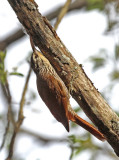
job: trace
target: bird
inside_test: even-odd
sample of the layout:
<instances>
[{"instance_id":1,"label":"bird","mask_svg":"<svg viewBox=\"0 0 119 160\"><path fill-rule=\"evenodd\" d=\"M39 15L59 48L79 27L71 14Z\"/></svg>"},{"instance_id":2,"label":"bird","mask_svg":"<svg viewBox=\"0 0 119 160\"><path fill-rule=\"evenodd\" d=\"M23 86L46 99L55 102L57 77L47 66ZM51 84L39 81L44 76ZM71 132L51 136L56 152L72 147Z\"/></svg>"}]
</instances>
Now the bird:
<instances>
[{"instance_id":1,"label":"bird","mask_svg":"<svg viewBox=\"0 0 119 160\"><path fill-rule=\"evenodd\" d=\"M36 49L32 39L30 36L30 40L33 51L33 53L31 57L31 66L36 75L36 79L37 87L38 92L41 98L49 109L52 114L58 122L62 123L63 125L69 133L69 121L71 121L77 124L82 127L88 131L100 140L104 142L105 138L103 134L97 129L92 125L77 115L77 114L72 108L70 104L70 99L69 92L66 86L63 81L56 72L55 70L49 61L41 52Z\"/></svg>"}]
</instances>

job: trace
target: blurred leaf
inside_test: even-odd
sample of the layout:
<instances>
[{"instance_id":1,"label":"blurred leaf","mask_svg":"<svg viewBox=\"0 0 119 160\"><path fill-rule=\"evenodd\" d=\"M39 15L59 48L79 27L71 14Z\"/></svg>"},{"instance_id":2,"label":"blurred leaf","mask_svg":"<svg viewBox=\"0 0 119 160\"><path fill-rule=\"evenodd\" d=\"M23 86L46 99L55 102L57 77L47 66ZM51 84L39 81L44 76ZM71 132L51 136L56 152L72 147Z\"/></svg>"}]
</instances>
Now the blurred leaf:
<instances>
[{"instance_id":1,"label":"blurred leaf","mask_svg":"<svg viewBox=\"0 0 119 160\"><path fill-rule=\"evenodd\" d=\"M105 67L103 66L107 63L108 57L107 50L104 49L100 49L98 53L99 54L94 55L96 56L91 56L88 58L88 62L89 60L93 65L93 70L96 70L102 67Z\"/></svg>"},{"instance_id":2,"label":"blurred leaf","mask_svg":"<svg viewBox=\"0 0 119 160\"><path fill-rule=\"evenodd\" d=\"M99 69L100 68L104 66L106 62L105 58L96 56L92 56L91 58L90 56L90 60L93 64L93 70Z\"/></svg>"},{"instance_id":3,"label":"blurred leaf","mask_svg":"<svg viewBox=\"0 0 119 160\"><path fill-rule=\"evenodd\" d=\"M0 51L0 80L2 84L5 84L6 83L7 75L7 71L5 71L5 67L4 62L6 56L6 52L4 52Z\"/></svg>"},{"instance_id":4,"label":"blurred leaf","mask_svg":"<svg viewBox=\"0 0 119 160\"><path fill-rule=\"evenodd\" d=\"M0 80L2 84L5 84L6 82L7 76L7 72L4 72L0 71Z\"/></svg>"},{"instance_id":5,"label":"blurred leaf","mask_svg":"<svg viewBox=\"0 0 119 160\"><path fill-rule=\"evenodd\" d=\"M18 67L13 67L12 70L13 68L13 72L17 72Z\"/></svg>"},{"instance_id":6,"label":"blurred leaf","mask_svg":"<svg viewBox=\"0 0 119 160\"><path fill-rule=\"evenodd\" d=\"M82 152L82 151L89 150L93 150L93 154L94 152L98 152L101 148L97 145L92 142L91 135L90 133L87 133L85 137L82 139L83 135L80 139L80 136L75 136L73 135L69 136L70 142L71 140L70 146L72 153L71 151L70 159L71 159L75 156Z\"/></svg>"},{"instance_id":7,"label":"blurred leaf","mask_svg":"<svg viewBox=\"0 0 119 160\"><path fill-rule=\"evenodd\" d=\"M4 61L4 60L6 56L6 52L0 51L0 62Z\"/></svg>"},{"instance_id":8,"label":"blurred leaf","mask_svg":"<svg viewBox=\"0 0 119 160\"><path fill-rule=\"evenodd\" d=\"M81 106L77 106L74 110L76 113L82 111L80 107Z\"/></svg>"},{"instance_id":9,"label":"blurred leaf","mask_svg":"<svg viewBox=\"0 0 119 160\"><path fill-rule=\"evenodd\" d=\"M87 0L88 4L87 10L91 10L96 9L103 10L104 8L104 1L102 0Z\"/></svg>"},{"instance_id":10,"label":"blurred leaf","mask_svg":"<svg viewBox=\"0 0 119 160\"><path fill-rule=\"evenodd\" d=\"M21 73L17 72L10 72L9 75L21 76L21 77L25 76Z\"/></svg>"},{"instance_id":11,"label":"blurred leaf","mask_svg":"<svg viewBox=\"0 0 119 160\"><path fill-rule=\"evenodd\" d=\"M115 27L118 23L117 20L109 20L108 25L108 29L107 27L106 32L111 32Z\"/></svg>"},{"instance_id":12,"label":"blurred leaf","mask_svg":"<svg viewBox=\"0 0 119 160\"><path fill-rule=\"evenodd\" d=\"M115 80L119 79L119 71L118 70L114 70L114 71L110 73L110 76L111 80Z\"/></svg>"},{"instance_id":13,"label":"blurred leaf","mask_svg":"<svg viewBox=\"0 0 119 160\"><path fill-rule=\"evenodd\" d=\"M119 59L119 45L115 45L115 56L116 60Z\"/></svg>"}]
</instances>

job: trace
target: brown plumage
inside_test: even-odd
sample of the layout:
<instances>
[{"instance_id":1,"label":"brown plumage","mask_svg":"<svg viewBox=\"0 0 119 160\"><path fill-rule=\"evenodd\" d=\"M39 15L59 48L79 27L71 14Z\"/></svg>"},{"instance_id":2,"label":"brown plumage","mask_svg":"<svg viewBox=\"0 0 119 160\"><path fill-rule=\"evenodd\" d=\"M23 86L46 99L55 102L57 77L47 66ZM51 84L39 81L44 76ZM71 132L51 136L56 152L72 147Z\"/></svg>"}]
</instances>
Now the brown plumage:
<instances>
[{"instance_id":1,"label":"brown plumage","mask_svg":"<svg viewBox=\"0 0 119 160\"><path fill-rule=\"evenodd\" d=\"M69 100L69 93L64 83L58 75L50 63L40 52L36 50L32 42L32 47L34 51L31 58L31 65L33 69L36 74L37 80L37 88L40 96L44 102L51 112L54 117L55 117L57 121L61 122L63 124L67 131L69 131L69 120L73 121L87 130L99 139L103 141L105 138L102 133L101 133L95 128L90 124L78 116L71 107Z\"/></svg>"}]
</instances>

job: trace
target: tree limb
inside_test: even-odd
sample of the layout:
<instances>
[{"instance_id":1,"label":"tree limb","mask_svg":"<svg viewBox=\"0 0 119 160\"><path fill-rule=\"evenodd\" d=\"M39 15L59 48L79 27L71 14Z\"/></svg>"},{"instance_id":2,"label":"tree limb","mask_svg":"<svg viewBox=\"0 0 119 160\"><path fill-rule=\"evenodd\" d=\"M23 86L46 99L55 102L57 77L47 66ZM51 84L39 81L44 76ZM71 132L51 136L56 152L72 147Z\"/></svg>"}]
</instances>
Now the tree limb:
<instances>
[{"instance_id":1,"label":"tree limb","mask_svg":"<svg viewBox=\"0 0 119 160\"><path fill-rule=\"evenodd\" d=\"M23 29L19 29L17 30L13 33L11 34L7 37L1 41L0 42L0 50L4 50L11 44L17 40L23 37L24 35L25 37L25 32L24 34Z\"/></svg>"},{"instance_id":2,"label":"tree limb","mask_svg":"<svg viewBox=\"0 0 119 160\"><path fill-rule=\"evenodd\" d=\"M43 135L43 136L34 132L27 130L26 130L22 128L23 129L18 130L20 131L19 134L23 134L21 133L26 134L33 137L37 139L43 143L45 144L54 143L61 143L69 141L68 140L68 139L63 137L61 138L56 138L52 137L54 138L48 137Z\"/></svg>"},{"instance_id":3,"label":"tree limb","mask_svg":"<svg viewBox=\"0 0 119 160\"><path fill-rule=\"evenodd\" d=\"M118 157L119 155L119 117L113 111L106 102L90 80L85 73L81 65L79 65L65 46L57 35L55 31L47 20L47 19L42 16L38 11L36 3L32 0L8 0L13 9L16 13L19 20L25 28L27 33L31 36L35 44L49 60L55 69L58 74L62 79L70 91L70 92L72 96L80 105L86 114L93 122L104 135L109 143L112 147L117 155Z\"/></svg>"},{"instance_id":4,"label":"tree limb","mask_svg":"<svg viewBox=\"0 0 119 160\"><path fill-rule=\"evenodd\" d=\"M67 12L69 7L71 3L71 0L67 0L61 10L58 16L57 15L57 19L54 25L54 28L56 31L62 19Z\"/></svg>"}]
</instances>

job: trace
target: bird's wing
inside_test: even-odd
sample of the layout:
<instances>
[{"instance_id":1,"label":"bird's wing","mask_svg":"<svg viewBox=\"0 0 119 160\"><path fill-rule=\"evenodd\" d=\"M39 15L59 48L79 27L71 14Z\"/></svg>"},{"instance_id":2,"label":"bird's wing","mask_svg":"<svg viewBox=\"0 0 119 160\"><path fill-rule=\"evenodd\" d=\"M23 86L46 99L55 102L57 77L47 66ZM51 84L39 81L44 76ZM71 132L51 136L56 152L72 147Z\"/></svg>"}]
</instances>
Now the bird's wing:
<instances>
[{"instance_id":1,"label":"bird's wing","mask_svg":"<svg viewBox=\"0 0 119 160\"><path fill-rule=\"evenodd\" d=\"M51 112L54 117L60 122L64 125L68 132L69 130L69 123L68 110L69 100L69 96L66 87L63 82L59 77L55 77L55 76L50 75L47 77L47 81L45 78L45 80L40 78L40 81L37 81L37 85L38 91L42 99L45 103Z\"/></svg>"}]
</instances>

